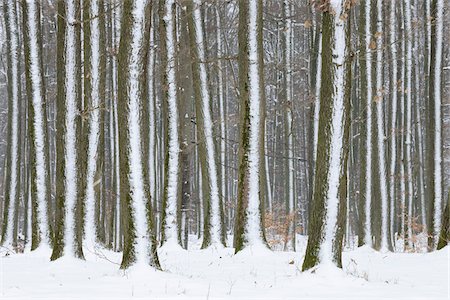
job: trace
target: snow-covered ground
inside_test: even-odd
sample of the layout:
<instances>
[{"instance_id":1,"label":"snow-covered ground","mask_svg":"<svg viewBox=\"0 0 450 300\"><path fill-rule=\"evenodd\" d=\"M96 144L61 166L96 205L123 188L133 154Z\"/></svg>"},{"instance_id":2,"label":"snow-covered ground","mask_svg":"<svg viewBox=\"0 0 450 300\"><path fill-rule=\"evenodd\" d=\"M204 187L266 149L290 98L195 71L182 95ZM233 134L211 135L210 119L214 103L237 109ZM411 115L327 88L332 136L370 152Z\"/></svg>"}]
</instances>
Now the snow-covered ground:
<instances>
[{"instance_id":1,"label":"snow-covered ground","mask_svg":"<svg viewBox=\"0 0 450 300\"><path fill-rule=\"evenodd\" d=\"M247 249L236 255L231 248L198 250L200 242L193 240L192 250L169 249L165 248L159 254L164 273L145 266L134 267L128 271L119 270L121 254L101 249L94 251L85 251L87 261L63 258L55 262L49 262L50 251L40 250L33 253L4 256L4 251L0 259L0 299L110 299L257 299L310 299L314 298L341 299L432 299L449 299L449 247L433 253L380 253L365 247L344 253L343 270L324 268L320 268L312 272L301 272L301 268L306 240L298 237L298 252L273 252L260 249Z\"/></svg>"}]
</instances>

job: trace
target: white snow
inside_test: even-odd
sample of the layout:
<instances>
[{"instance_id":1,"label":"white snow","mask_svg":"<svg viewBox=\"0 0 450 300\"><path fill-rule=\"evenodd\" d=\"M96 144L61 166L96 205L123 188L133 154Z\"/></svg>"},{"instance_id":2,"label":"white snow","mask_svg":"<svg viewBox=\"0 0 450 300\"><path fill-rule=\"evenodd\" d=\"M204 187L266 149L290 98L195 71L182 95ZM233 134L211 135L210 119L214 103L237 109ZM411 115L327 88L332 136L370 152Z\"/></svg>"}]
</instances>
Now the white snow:
<instances>
[{"instance_id":1,"label":"white snow","mask_svg":"<svg viewBox=\"0 0 450 300\"><path fill-rule=\"evenodd\" d=\"M248 14L249 18L248 31L249 70L249 111L250 117L249 144L248 167L248 183L249 181L248 194L247 223L245 235L246 243L250 246L263 247L262 236L261 219L259 209L260 202L259 195L259 173L260 155L259 151L260 117L260 85L258 56L257 37L257 12L258 6L257 1L250 1Z\"/></svg>"},{"instance_id":2,"label":"white snow","mask_svg":"<svg viewBox=\"0 0 450 300\"><path fill-rule=\"evenodd\" d=\"M331 137L329 154L328 179L328 189L325 202L326 212L325 224L323 225L324 231L321 243L319 256L321 265L333 264L334 257L332 248L335 235L338 214L339 194L339 186L341 170L341 164L344 153L343 149L344 119L344 112L345 106L344 102L345 78L345 59L346 51L345 19L341 18L343 1L336 0L330 2L335 13L334 17L334 34L332 38L332 52L334 69L334 78L332 79L335 87L333 97L332 123L330 135Z\"/></svg>"},{"instance_id":3,"label":"white snow","mask_svg":"<svg viewBox=\"0 0 450 300\"><path fill-rule=\"evenodd\" d=\"M177 219L178 178L179 158L179 151L180 147L179 142L178 121L177 94L176 78L175 73L175 46L173 32L174 34L174 26L172 8L175 0L166 0L164 20L166 24L166 36L165 36L167 48L167 67L166 71L167 75L168 95L168 138L169 136L168 146L169 160L168 158L167 197L167 204L165 212L166 216L165 223L165 244L171 244L174 246L178 244L177 231L178 226Z\"/></svg>"},{"instance_id":4,"label":"white snow","mask_svg":"<svg viewBox=\"0 0 450 300\"><path fill-rule=\"evenodd\" d=\"M66 12L67 23L66 30L66 64L65 72L66 76L65 80L66 92L66 118L65 123L66 129L66 133L64 137L65 149L65 203L64 248L64 255L73 256L75 251L74 246L75 235L74 231L75 221L75 207L78 195L77 186L77 154L76 119L79 113L77 105L77 90L75 74L76 64L75 26L74 25L76 12L73 1L67 1Z\"/></svg>"},{"instance_id":5,"label":"white snow","mask_svg":"<svg viewBox=\"0 0 450 300\"><path fill-rule=\"evenodd\" d=\"M1 252L0 263L0 296L2 300L17 299L60 299L68 297L75 299L244 299L387 299L446 299L449 295L448 271L449 247L436 252L415 254L393 253L382 254L366 247L343 253L343 271L333 268L321 268L314 272L300 272L306 244L306 237L298 235L297 252L277 252L244 250L235 255L232 248L198 250L202 242L191 236L189 241L195 244L190 251L171 250L165 253L159 252L161 262L164 272L158 271L150 267L136 267L128 271L118 270L122 254L108 251L94 253L86 252L86 261L66 257L49 263L48 252L38 250L30 253L5 256Z\"/></svg>"},{"instance_id":6,"label":"white snow","mask_svg":"<svg viewBox=\"0 0 450 300\"><path fill-rule=\"evenodd\" d=\"M211 97L209 91L206 65L205 60L205 45L203 39L203 33L201 15L201 6L202 0L194 0L195 6L193 11L193 15L195 28L195 34L198 53L199 64L200 82L201 97L203 118L204 124L204 129L206 152L206 161L209 179L210 202L210 235L211 245L217 247L222 245L221 240L220 200L217 168L215 159L216 155L214 149L213 125L212 120L210 104Z\"/></svg>"}]
</instances>

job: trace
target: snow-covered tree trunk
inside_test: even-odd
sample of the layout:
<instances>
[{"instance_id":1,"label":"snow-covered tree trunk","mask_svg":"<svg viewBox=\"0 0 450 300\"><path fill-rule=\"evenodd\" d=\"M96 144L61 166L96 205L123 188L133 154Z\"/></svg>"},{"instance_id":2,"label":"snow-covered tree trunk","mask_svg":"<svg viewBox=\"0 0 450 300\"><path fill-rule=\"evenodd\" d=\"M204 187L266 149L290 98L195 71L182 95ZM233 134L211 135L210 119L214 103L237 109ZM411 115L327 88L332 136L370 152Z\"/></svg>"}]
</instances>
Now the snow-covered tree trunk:
<instances>
[{"instance_id":1,"label":"snow-covered tree trunk","mask_svg":"<svg viewBox=\"0 0 450 300\"><path fill-rule=\"evenodd\" d=\"M380 247L381 251L387 251L388 247L388 236L389 232L388 215L388 200L387 181L386 170L385 147L385 132L383 107L384 103L383 72L383 19L382 0L377 0L376 5L376 14L377 18L376 27L376 94L375 98L376 114L377 149L376 153L378 166L377 167L378 172L376 180L378 180L381 200L381 232Z\"/></svg>"},{"instance_id":2,"label":"snow-covered tree trunk","mask_svg":"<svg viewBox=\"0 0 450 300\"><path fill-rule=\"evenodd\" d=\"M120 184L120 158L119 137L118 114L118 98L117 100L118 92L118 71L117 67L118 63L117 59L117 55L114 55L112 63L112 86L114 98L112 99L113 103L113 109L114 129L113 127L114 135L114 145L115 153L114 151L115 171L115 191L114 189L116 205L115 206L115 234L114 241L115 239L114 247L116 251L122 249L123 241L122 211ZM120 37L120 13L117 8L112 10L112 26L114 30L112 37L112 44L114 49L118 49Z\"/></svg>"},{"instance_id":3,"label":"snow-covered tree trunk","mask_svg":"<svg viewBox=\"0 0 450 300\"><path fill-rule=\"evenodd\" d=\"M431 40L430 73L429 78L430 84L429 88L428 111L429 116L428 121L427 160L428 176L427 189L428 187L429 219L428 225L429 237L429 245L430 249L434 249L440 232L442 208L442 132L441 127L442 117L441 108L442 96L441 92L442 86L443 32L444 14L444 0L433 0L431 6L431 15L432 19L431 28Z\"/></svg>"},{"instance_id":4,"label":"snow-covered tree trunk","mask_svg":"<svg viewBox=\"0 0 450 300\"><path fill-rule=\"evenodd\" d=\"M157 159L156 152L156 135L157 131L156 114L157 107L156 106L156 101L155 78L156 72L155 65L156 55L155 32L154 20L152 17L152 24L150 30L149 50L148 54L147 75L148 113L149 134L148 141L148 163L149 185L149 192L152 200L154 200L156 196L156 186L157 172L156 163ZM154 201L153 210L157 211L156 201ZM155 227L158 221L155 217Z\"/></svg>"},{"instance_id":5,"label":"snow-covered tree trunk","mask_svg":"<svg viewBox=\"0 0 450 300\"><path fill-rule=\"evenodd\" d=\"M389 11L390 15L389 20L389 39L391 58L392 63L390 73L390 100L391 104L390 109L390 130L389 159L389 191L390 221L389 219L391 238L391 243L395 249L394 227L395 205L396 174L397 154L397 139L396 135L397 131L397 97L398 93L397 84L397 47L396 42L397 38L396 33L396 0L390 0Z\"/></svg>"},{"instance_id":6,"label":"snow-covered tree trunk","mask_svg":"<svg viewBox=\"0 0 450 300\"><path fill-rule=\"evenodd\" d=\"M143 158L142 148L141 123L142 114L141 109L143 102L147 101L146 88L146 60L148 48L148 42L144 34L149 30L149 21L151 6L147 0L137 0L124 3L123 9L120 44L119 49L118 67L120 71L118 79L119 89L119 102L125 107L119 111L119 126L120 170L121 174L120 181L121 201L124 208L124 248L121 268L126 268L134 264L150 264L159 269L159 264L152 235L154 234L151 219L153 213L149 204L150 199L146 188L144 165L146 162Z\"/></svg>"},{"instance_id":7,"label":"snow-covered tree trunk","mask_svg":"<svg viewBox=\"0 0 450 300\"><path fill-rule=\"evenodd\" d=\"M319 132L314 192L310 215L308 243L302 269L307 270L319 264L341 266L341 252L343 233L345 225L346 185L346 174L347 168L348 148L345 144L349 136L349 113L350 101L348 73L350 65L347 58L349 43L349 11L343 0L331 1L324 11L322 19L322 68L321 79Z\"/></svg>"},{"instance_id":8,"label":"snow-covered tree trunk","mask_svg":"<svg viewBox=\"0 0 450 300\"><path fill-rule=\"evenodd\" d=\"M412 238L412 217L413 219L412 211L413 205L412 201L414 195L412 179L412 166L411 157L412 151L411 147L412 141L412 92L413 94L412 85L412 37L411 14L411 3L409 0L405 0L404 3L405 25L405 38L406 42L405 71L405 97L406 101L405 106L406 111L404 132L405 134L405 164L406 170L405 174L406 186L406 196L408 209L407 216L407 235L408 245Z\"/></svg>"},{"instance_id":9,"label":"snow-covered tree trunk","mask_svg":"<svg viewBox=\"0 0 450 300\"><path fill-rule=\"evenodd\" d=\"M292 84L292 70L291 66L292 62L292 37L293 33L292 26L292 5L290 0L284 0L283 4L285 21L284 37L283 41L284 43L283 47L285 51L284 58L285 71L284 85L285 101L284 105L285 111L285 145L286 149L285 154L285 169L287 174L287 178L285 188L285 192L287 196L286 202L287 220L288 220L287 235L288 239L285 244L285 249L290 249L295 250L295 213L294 184L294 177L293 142L293 136L294 132L292 128L293 119L292 114L293 105L292 96L293 87Z\"/></svg>"},{"instance_id":10,"label":"snow-covered tree trunk","mask_svg":"<svg viewBox=\"0 0 450 300\"><path fill-rule=\"evenodd\" d=\"M406 195L405 160L405 141L404 137L405 119L405 87L406 65L405 58L406 48L406 44L404 35L405 33L404 22L401 22L401 30L400 36L402 36L400 43L402 61L401 65L400 74L399 80L400 84L399 88L400 92L400 100L399 107L400 105L399 118L400 122L399 123L399 141L400 145L399 154L399 170L400 191L399 189L400 197L399 211L396 215L401 217L400 218L399 234L404 238L406 228L405 224L406 216ZM403 5L400 5L400 20L403 20L404 12Z\"/></svg>"},{"instance_id":11,"label":"snow-covered tree trunk","mask_svg":"<svg viewBox=\"0 0 450 300\"><path fill-rule=\"evenodd\" d=\"M203 19L201 13L201 0L194 0L188 3L189 27L191 49L192 63L193 84L195 99L197 127L199 142L199 156L202 167L202 171L204 187L203 190L203 202L205 206L204 219L204 227L202 249L211 245L216 247L224 244L224 229L222 221L222 203L219 192L219 176L216 161L216 154L214 146L213 123L210 104L211 102L211 94L209 89L205 51L204 35L203 30Z\"/></svg>"},{"instance_id":12,"label":"snow-covered tree trunk","mask_svg":"<svg viewBox=\"0 0 450 300\"><path fill-rule=\"evenodd\" d=\"M265 186L261 184L261 154L264 148L261 136L263 129L261 110L261 106L263 102L261 90L263 81L260 63L262 56L262 0L254 1L245 0L239 2L239 33L238 37L239 45L239 74L240 122L241 126L240 135L237 208L235 222L234 247L236 252L248 247L266 248L264 229L262 225L264 203L261 200L261 187Z\"/></svg>"},{"instance_id":13,"label":"snow-covered tree trunk","mask_svg":"<svg viewBox=\"0 0 450 300\"><path fill-rule=\"evenodd\" d=\"M218 6L215 11L216 15L216 22L217 30L216 34L217 46L217 65L218 95L219 111L220 133L220 164L221 172L220 170L221 180L221 189L222 205L228 201L228 195L226 186L227 182L226 171L226 155L227 151L226 136L227 127L226 126L226 120L225 109L226 101L224 93L224 73L222 61L223 57L222 34L220 13Z\"/></svg>"},{"instance_id":14,"label":"snow-covered tree trunk","mask_svg":"<svg viewBox=\"0 0 450 300\"><path fill-rule=\"evenodd\" d=\"M361 129L361 169L360 188L359 221L358 246L365 244L372 247L372 228L371 224L372 220L371 214L372 206L372 103L373 99L372 76L372 59L373 45L371 29L371 0L362 0L360 7L360 21L359 25L360 45L360 53L359 57L360 65L360 83L362 124Z\"/></svg>"},{"instance_id":15,"label":"snow-covered tree trunk","mask_svg":"<svg viewBox=\"0 0 450 300\"><path fill-rule=\"evenodd\" d=\"M104 55L101 51L103 41L103 33L101 27L105 25L100 23L102 16L99 12L103 12L103 1L86 0L85 3L84 17L85 21L83 29L84 37L84 73L85 77L84 86L84 113L87 119L86 129L87 135L87 157L86 182L84 194L84 202L85 216L84 220L85 246L92 249L99 236L99 219L97 205L100 205L100 190L96 187L101 186L101 177L98 171L102 164L100 152L104 150L100 148L102 127L101 120L104 108L104 97L102 85L105 83L103 78L105 71L101 63Z\"/></svg>"},{"instance_id":16,"label":"snow-covered tree trunk","mask_svg":"<svg viewBox=\"0 0 450 300\"><path fill-rule=\"evenodd\" d=\"M178 239L178 208L179 184L178 180L179 166L179 153L180 149L178 124L179 120L177 102L177 86L175 72L175 36L176 32L173 13L174 5L174 0L160 0L159 5L160 13L160 33L161 55L161 65L163 77L163 98L166 114L166 146L164 174L164 191L162 209L161 243L175 245L179 244Z\"/></svg>"},{"instance_id":17,"label":"snow-covered tree trunk","mask_svg":"<svg viewBox=\"0 0 450 300\"><path fill-rule=\"evenodd\" d=\"M414 73L415 115L415 128L416 144L415 142L417 157L418 181L417 191L420 207L420 218L422 226L422 232L426 233L426 215L425 192L424 169L423 146L424 137L423 139L422 116L422 106L424 95L421 91L420 76L421 71L420 66L421 57L418 55L413 55ZM420 43L419 30L415 29L414 32L414 36L413 53L419 53L420 49ZM413 10L413 18L415 21L419 20L418 11L418 0L415 0Z\"/></svg>"},{"instance_id":18,"label":"snow-covered tree trunk","mask_svg":"<svg viewBox=\"0 0 450 300\"><path fill-rule=\"evenodd\" d=\"M81 107L81 90L80 23L80 6L78 0L58 2L58 56L57 67L59 67L57 101L57 133L61 132L62 136L57 136L57 163L56 190L57 204L55 236L55 243L52 255L52 260L59 258L63 255L83 257L81 246L81 229L80 224L81 204L78 198L78 149L79 144L81 119L80 113ZM59 55L64 56L62 60Z\"/></svg>"},{"instance_id":19,"label":"snow-covered tree trunk","mask_svg":"<svg viewBox=\"0 0 450 300\"><path fill-rule=\"evenodd\" d=\"M42 54L40 12L40 1L28 0L22 2L24 24L23 31L24 35L25 63L27 86L27 91L29 102L28 116L30 119L28 123L29 127L30 162L31 166L30 175L30 195L32 210L32 242L31 249L35 250L41 243L48 248L51 243L52 233L49 218L48 203L50 200L50 185L47 124L46 102L44 88L42 61Z\"/></svg>"},{"instance_id":20,"label":"snow-covered tree trunk","mask_svg":"<svg viewBox=\"0 0 450 300\"><path fill-rule=\"evenodd\" d=\"M6 29L7 76L8 108L7 150L4 198L3 220L2 224L1 245L11 246L15 247L17 242L17 237L13 235L15 208L18 202L20 194L19 190L20 164L21 146L19 141L20 129L20 119L19 114L21 110L21 95L20 72L20 57L18 23L18 15L16 7L16 2L12 0L4 0L3 5Z\"/></svg>"}]
</instances>

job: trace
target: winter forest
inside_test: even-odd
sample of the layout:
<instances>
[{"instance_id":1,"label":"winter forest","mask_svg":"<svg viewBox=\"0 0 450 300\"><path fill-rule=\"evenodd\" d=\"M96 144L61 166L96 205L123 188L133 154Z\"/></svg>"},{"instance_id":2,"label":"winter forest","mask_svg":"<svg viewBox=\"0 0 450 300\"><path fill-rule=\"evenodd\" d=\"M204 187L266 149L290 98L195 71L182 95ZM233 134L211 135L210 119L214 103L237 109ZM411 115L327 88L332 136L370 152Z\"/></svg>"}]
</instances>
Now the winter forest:
<instances>
[{"instance_id":1,"label":"winter forest","mask_svg":"<svg viewBox=\"0 0 450 300\"><path fill-rule=\"evenodd\" d=\"M450 140L450 0L0 0L0 299L131 298L229 299L398 298L445 299L450 296L449 262Z\"/></svg>"}]
</instances>

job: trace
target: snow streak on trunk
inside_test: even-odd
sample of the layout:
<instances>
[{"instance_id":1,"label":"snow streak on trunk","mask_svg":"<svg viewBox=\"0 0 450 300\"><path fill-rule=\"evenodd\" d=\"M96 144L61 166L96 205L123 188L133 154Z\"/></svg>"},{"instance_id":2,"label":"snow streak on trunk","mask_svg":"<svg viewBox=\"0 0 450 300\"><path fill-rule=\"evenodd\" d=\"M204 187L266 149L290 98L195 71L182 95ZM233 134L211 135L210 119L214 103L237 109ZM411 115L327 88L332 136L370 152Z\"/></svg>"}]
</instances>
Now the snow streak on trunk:
<instances>
[{"instance_id":1,"label":"snow streak on trunk","mask_svg":"<svg viewBox=\"0 0 450 300\"><path fill-rule=\"evenodd\" d=\"M99 179L95 177L97 169L97 157L99 149L100 121L100 111L102 103L100 103L100 76L99 72L100 68L100 38L99 9L97 0L89 1L91 7L85 8L90 10L90 34L91 56L89 62L84 63L90 63L90 77L89 77L91 88L90 102L85 110L89 110L89 122L88 151L86 185L85 214L85 227L84 225L86 246L91 247L95 244L96 238L96 227L95 208L96 206L95 185L100 183L94 182Z\"/></svg>"},{"instance_id":2,"label":"snow streak on trunk","mask_svg":"<svg viewBox=\"0 0 450 300\"><path fill-rule=\"evenodd\" d=\"M365 244L371 247L372 245L371 213L372 193L371 194L372 186L372 121L372 103L373 99L372 92L372 59L371 38L372 36L370 28L371 24L371 0L366 0L365 14L364 18L366 18L365 29L366 61L367 91L367 112L366 127L367 131L366 136L366 164L367 164L365 172L366 181L365 208L365 218L364 222L365 232Z\"/></svg>"},{"instance_id":3,"label":"snow streak on trunk","mask_svg":"<svg viewBox=\"0 0 450 300\"><path fill-rule=\"evenodd\" d=\"M411 13L411 4L409 0L405 0L404 4L405 22L406 51L405 66L406 77L405 79L406 83L405 87L406 99L406 108L405 131L406 136L405 141L406 171L405 175L406 185L406 195L408 208L407 221L407 237L411 242L412 236L412 206L413 194L412 171L411 154L412 132L411 126L412 118L411 119L412 111L412 40Z\"/></svg>"},{"instance_id":4,"label":"snow streak on trunk","mask_svg":"<svg viewBox=\"0 0 450 300\"><path fill-rule=\"evenodd\" d=\"M205 58L205 46L203 38L203 32L201 14L200 10L202 1L200 0L194 0L195 5L193 14L195 29L195 34L198 53L198 58L200 81L200 93L201 99L197 99L202 102L202 112L206 153L207 174L209 181L209 185L210 213L210 244L216 246L222 245L221 238L222 232L218 178L218 173L215 159L216 159L214 148L213 128L210 103L211 99L208 84L207 72Z\"/></svg>"},{"instance_id":5,"label":"snow streak on trunk","mask_svg":"<svg viewBox=\"0 0 450 300\"><path fill-rule=\"evenodd\" d=\"M319 36L319 41L317 58L316 81L315 95L314 102L314 109L313 132L313 160L315 165L317 155L318 133L319 124L320 102L320 92L321 82L322 52L322 34L320 31Z\"/></svg>"},{"instance_id":6,"label":"snow streak on trunk","mask_svg":"<svg viewBox=\"0 0 450 300\"><path fill-rule=\"evenodd\" d=\"M376 37L377 41L376 76L376 113L377 135L377 139L378 149L377 153L379 166L378 167L379 172L377 180L379 180L380 187L381 205L381 251L387 251L388 247L388 199L386 171L385 144L383 104L384 97L383 94L383 29L383 21L382 0L377 0L377 30Z\"/></svg>"},{"instance_id":7,"label":"snow streak on trunk","mask_svg":"<svg viewBox=\"0 0 450 300\"><path fill-rule=\"evenodd\" d=\"M19 58L20 52L17 19L16 1L8 0L4 2L6 30L9 35L9 40L7 37L8 65L8 95L9 99L8 112L10 115L10 125L8 129L8 137L9 157L7 158L10 175L10 181L5 183L9 185L9 194L7 189L6 191L5 204L3 220L1 245L12 245L15 239L13 235L14 229L14 218L15 204L19 196L19 191L20 153L20 145L19 141L20 123L19 117L20 109L20 75Z\"/></svg>"},{"instance_id":8,"label":"snow streak on trunk","mask_svg":"<svg viewBox=\"0 0 450 300\"><path fill-rule=\"evenodd\" d=\"M392 238L394 234L395 198L395 189L396 185L395 176L395 170L397 158L397 146L396 141L397 121L396 123L397 115L397 97L398 93L397 88L397 47L395 43L397 39L396 34L396 12L395 12L397 0L390 0L390 19L389 27L390 25L389 39L391 54L392 65L391 76L391 111L390 116L391 122L390 145L389 178L389 188L390 210L390 229L392 241L392 245L395 247L395 239Z\"/></svg>"},{"instance_id":9,"label":"snow streak on trunk","mask_svg":"<svg viewBox=\"0 0 450 300\"><path fill-rule=\"evenodd\" d=\"M65 204L64 249L64 253L69 256L75 256L75 223L76 219L75 212L78 193L77 188L77 174L78 170L77 161L77 132L76 119L79 115L77 100L77 86L76 81L79 80L75 77L76 59L76 28L78 20L76 20L76 10L74 1L67 1L67 7L66 16L68 25L66 28L66 49L65 53L66 57L65 75L66 101L66 119L65 121L66 131L64 143L65 143Z\"/></svg>"},{"instance_id":10,"label":"snow streak on trunk","mask_svg":"<svg viewBox=\"0 0 450 300\"><path fill-rule=\"evenodd\" d=\"M179 150L180 152L178 121L177 92L175 70L175 46L174 36L175 26L173 18L172 8L175 0L165 0L165 10L164 21L166 25L166 36L160 37L165 39L167 50L167 65L165 70L167 78L167 94L168 116L168 154L166 190L167 196L167 201L165 209L164 231L165 237L163 242L169 244L178 244L177 204L178 192Z\"/></svg>"},{"instance_id":11,"label":"snow streak on trunk","mask_svg":"<svg viewBox=\"0 0 450 300\"><path fill-rule=\"evenodd\" d=\"M39 41L40 36L39 32L40 20L39 5L38 1L28 0L23 3L26 7L25 12L26 23L25 38L26 47L28 50L28 78L31 82L30 87L30 93L29 97L32 103L33 111L33 126L34 132L30 133L35 138L29 143L33 143L34 150L31 164L34 168L31 173L32 177L30 199L35 199L37 206L36 226L37 232L37 244L33 242L33 246L39 246L39 239L44 245L50 246L49 223L47 212L47 205L49 198L49 190L48 181L49 177L48 154L46 149L47 139L47 135L45 102L43 86L42 56Z\"/></svg>"},{"instance_id":12,"label":"snow streak on trunk","mask_svg":"<svg viewBox=\"0 0 450 300\"><path fill-rule=\"evenodd\" d=\"M154 30L155 30L153 25L150 30L149 52L148 56L147 73L148 79L147 77L148 84L147 88L148 92L148 97L149 129L149 152L148 156L149 180L149 187L151 199L155 199L156 195L156 180L157 176L156 171L156 115L156 102L154 85L155 61L155 49ZM158 207L153 207L154 211L156 211Z\"/></svg>"},{"instance_id":13,"label":"snow streak on trunk","mask_svg":"<svg viewBox=\"0 0 450 300\"><path fill-rule=\"evenodd\" d=\"M400 74L400 89L401 93L400 102L400 124L399 128L401 129L400 144L400 161L399 166L400 170L399 174L400 180L400 212L396 215L400 215L400 225L399 227L401 236L405 236L405 214L406 197L405 176L404 151L405 145L403 136L404 132L405 120L404 116L405 114L405 99L404 95L405 87L405 81L404 83L406 69L405 64L405 40L403 37L400 42L402 51L401 51L403 59L402 62ZM401 22L401 31L404 35L404 22ZM400 20L403 16L403 5L400 5L401 16Z\"/></svg>"},{"instance_id":14,"label":"snow streak on trunk","mask_svg":"<svg viewBox=\"0 0 450 300\"><path fill-rule=\"evenodd\" d=\"M117 97L111 101L113 101L114 134L115 140L111 142L114 143L114 147L115 151L114 155L115 165L116 187L115 194L116 200L115 221L115 251L119 250L121 247L122 234L121 229L121 211L122 213L120 198L120 163L119 138L118 115L118 101L117 96L118 92L118 85L117 78L118 74L117 65L117 56L113 56L112 71L113 73L112 78L112 82L113 94ZM112 25L114 29L118 29L120 22L118 14L113 9ZM112 43L116 49L119 47L118 43L120 32L120 30L114 30L114 32L112 35L113 43Z\"/></svg>"}]
</instances>

